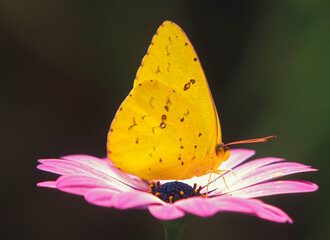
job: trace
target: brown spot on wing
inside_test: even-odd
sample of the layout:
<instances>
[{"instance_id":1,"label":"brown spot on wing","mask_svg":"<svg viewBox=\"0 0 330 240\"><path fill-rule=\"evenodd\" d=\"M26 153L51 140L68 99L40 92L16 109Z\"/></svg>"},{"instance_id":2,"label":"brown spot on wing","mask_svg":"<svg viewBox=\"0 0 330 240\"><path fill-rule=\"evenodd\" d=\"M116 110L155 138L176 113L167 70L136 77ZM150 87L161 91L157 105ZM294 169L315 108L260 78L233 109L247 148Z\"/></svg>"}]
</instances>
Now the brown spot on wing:
<instances>
[{"instance_id":1,"label":"brown spot on wing","mask_svg":"<svg viewBox=\"0 0 330 240\"><path fill-rule=\"evenodd\" d=\"M188 108L186 113L184 113L184 117L185 115L187 117L190 113Z\"/></svg>"},{"instance_id":2,"label":"brown spot on wing","mask_svg":"<svg viewBox=\"0 0 330 240\"><path fill-rule=\"evenodd\" d=\"M149 101L150 106L153 108L155 107L153 106L152 103L154 99L154 97L151 97ZM152 80L151 79L151 81L152 81Z\"/></svg>"},{"instance_id":3,"label":"brown spot on wing","mask_svg":"<svg viewBox=\"0 0 330 240\"><path fill-rule=\"evenodd\" d=\"M169 64L171 63L167 62L168 64L167 70L169 73L171 65Z\"/></svg>"},{"instance_id":4,"label":"brown spot on wing","mask_svg":"<svg viewBox=\"0 0 330 240\"><path fill-rule=\"evenodd\" d=\"M160 69L160 67L158 65L157 68L155 72L155 74L157 74L161 72Z\"/></svg>"},{"instance_id":5,"label":"brown spot on wing","mask_svg":"<svg viewBox=\"0 0 330 240\"><path fill-rule=\"evenodd\" d=\"M190 82L189 82L185 84L183 90L185 91L189 89L191 84Z\"/></svg>"},{"instance_id":6,"label":"brown spot on wing","mask_svg":"<svg viewBox=\"0 0 330 240\"><path fill-rule=\"evenodd\" d=\"M127 129L130 130L134 127L137 126L136 122L134 117L132 118L133 124Z\"/></svg>"},{"instance_id":7,"label":"brown spot on wing","mask_svg":"<svg viewBox=\"0 0 330 240\"><path fill-rule=\"evenodd\" d=\"M167 98L166 104L169 105L167 104L172 104L172 103L169 97L167 97Z\"/></svg>"},{"instance_id":8,"label":"brown spot on wing","mask_svg":"<svg viewBox=\"0 0 330 240\"><path fill-rule=\"evenodd\" d=\"M171 55L170 54L168 50L168 46L166 44L165 48L167 53L167 56Z\"/></svg>"}]
</instances>

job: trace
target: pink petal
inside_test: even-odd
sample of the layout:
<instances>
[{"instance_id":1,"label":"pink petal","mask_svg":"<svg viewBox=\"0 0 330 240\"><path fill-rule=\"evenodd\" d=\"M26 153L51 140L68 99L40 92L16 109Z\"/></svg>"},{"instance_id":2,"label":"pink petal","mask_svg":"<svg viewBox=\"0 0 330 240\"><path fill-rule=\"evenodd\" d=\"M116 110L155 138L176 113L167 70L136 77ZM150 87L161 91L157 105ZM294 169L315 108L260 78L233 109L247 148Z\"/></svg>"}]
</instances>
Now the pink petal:
<instances>
[{"instance_id":1,"label":"pink petal","mask_svg":"<svg viewBox=\"0 0 330 240\"><path fill-rule=\"evenodd\" d=\"M297 163L289 162L276 162L269 165L269 160L277 158L264 158L252 161L252 166L248 163L241 165L233 170L237 176L235 176L230 172L225 175L225 179L228 186L230 192L233 192L239 189L245 188L249 186L254 185L258 183L267 181L284 176L296 173L313 171L317 171L317 170L305 165ZM214 195L228 192L227 188L222 182L218 180L218 189L212 194Z\"/></svg>"},{"instance_id":2,"label":"pink petal","mask_svg":"<svg viewBox=\"0 0 330 240\"><path fill-rule=\"evenodd\" d=\"M102 159L93 156L81 154L76 154L78 155L67 155L60 158L63 159L72 161L82 163L89 165L95 163L95 161L98 161Z\"/></svg>"},{"instance_id":3,"label":"pink petal","mask_svg":"<svg viewBox=\"0 0 330 240\"><path fill-rule=\"evenodd\" d=\"M38 185L36 186L41 187L56 188L56 181L46 181L44 182L40 182L36 184Z\"/></svg>"},{"instance_id":4,"label":"pink petal","mask_svg":"<svg viewBox=\"0 0 330 240\"><path fill-rule=\"evenodd\" d=\"M242 198L226 197L213 197L215 198L211 198L213 202L213 204L217 205L218 209L218 211L228 211L232 212L249 213L254 213L255 211L253 207L250 203L249 200L241 199Z\"/></svg>"},{"instance_id":5,"label":"pink petal","mask_svg":"<svg viewBox=\"0 0 330 240\"><path fill-rule=\"evenodd\" d=\"M142 179L134 175L126 173L120 170L113 166L112 165L108 158L107 163L112 170L112 171L111 175L115 178L122 182L127 184L133 188L136 189L147 192L148 191L150 190L150 182Z\"/></svg>"},{"instance_id":6,"label":"pink petal","mask_svg":"<svg viewBox=\"0 0 330 240\"><path fill-rule=\"evenodd\" d=\"M255 185L242 189L231 192L230 195L234 197L247 198L253 198L267 196L282 194L294 193L311 192L316 191L319 187L315 184L310 182L304 181L288 180L285 180L281 181L275 181L262 183Z\"/></svg>"},{"instance_id":7,"label":"pink petal","mask_svg":"<svg viewBox=\"0 0 330 240\"><path fill-rule=\"evenodd\" d=\"M82 175L92 175L91 172L91 168L87 166L80 163L77 163L64 160L52 159L46 159L44 160L38 160L43 164L38 165L37 167L38 169L58 174L63 175L75 175L73 174Z\"/></svg>"},{"instance_id":8,"label":"pink petal","mask_svg":"<svg viewBox=\"0 0 330 240\"><path fill-rule=\"evenodd\" d=\"M283 223L286 222L293 223L293 221L285 212L278 208L274 206L267 204L264 203L260 201L262 203L262 207L258 212L257 210L257 215L262 218L272 221Z\"/></svg>"},{"instance_id":9,"label":"pink petal","mask_svg":"<svg viewBox=\"0 0 330 240\"><path fill-rule=\"evenodd\" d=\"M217 199L219 204L223 205L226 201L227 204L226 209L230 211L241 212L246 213L257 216L264 219L276 222L285 223L283 222L288 222L292 223L291 219L286 213L279 209L273 206L266 204L259 200L255 199L245 199L229 197L230 198L221 198Z\"/></svg>"},{"instance_id":10,"label":"pink petal","mask_svg":"<svg viewBox=\"0 0 330 240\"><path fill-rule=\"evenodd\" d=\"M287 162L278 162L280 163L276 163L260 167L261 168L253 169L245 169L245 166L242 166L242 172L238 169L239 175L238 175L242 180L243 181L239 183L235 187L235 189L244 187L246 186L273 179L292 174L303 172L316 171L316 169L313 169L308 166L299 163ZM240 180L235 180L238 181Z\"/></svg>"},{"instance_id":11,"label":"pink petal","mask_svg":"<svg viewBox=\"0 0 330 240\"><path fill-rule=\"evenodd\" d=\"M232 169L245 161L254 155L255 155L255 150L241 149L231 149L231 151L230 156L228 160L221 164L220 169Z\"/></svg>"},{"instance_id":12,"label":"pink petal","mask_svg":"<svg viewBox=\"0 0 330 240\"><path fill-rule=\"evenodd\" d=\"M195 198L190 198L175 202L174 205L186 212L203 217L207 217L211 216L220 211L226 211L246 213L253 213L254 209L243 199L228 197L218 197L210 198L193 197Z\"/></svg>"},{"instance_id":13,"label":"pink petal","mask_svg":"<svg viewBox=\"0 0 330 240\"><path fill-rule=\"evenodd\" d=\"M113 206L120 209L137 208L146 208L148 205L153 204L165 204L164 202L157 197L151 194L145 192L134 190L133 191L117 193L114 197L113 195L112 204Z\"/></svg>"},{"instance_id":14,"label":"pink petal","mask_svg":"<svg viewBox=\"0 0 330 240\"><path fill-rule=\"evenodd\" d=\"M68 155L61 158L67 162L76 163L80 165L84 166L90 169L94 169L95 170L103 173L109 175L116 175L116 173L114 173L114 169L116 169L110 161L109 158L106 162L104 159L100 159L92 156L86 155Z\"/></svg>"},{"instance_id":15,"label":"pink petal","mask_svg":"<svg viewBox=\"0 0 330 240\"><path fill-rule=\"evenodd\" d=\"M93 159L93 163L81 161L82 162L76 161L72 161L60 159L42 159L38 161L43 164L37 166L39 169L52 172L63 175L88 175L99 176L102 178L109 178L113 173L113 168L104 161L100 159L89 157L89 160Z\"/></svg>"},{"instance_id":16,"label":"pink petal","mask_svg":"<svg viewBox=\"0 0 330 240\"><path fill-rule=\"evenodd\" d=\"M56 182L56 186L59 190L70 193L79 195L83 195L89 190L95 188L110 188L109 184L106 183L106 182L99 179L87 176L78 176L72 175L74 176L62 176L58 178Z\"/></svg>"},{"instance_id":17,"label":"pink petal","mask_svg":"<svg viewBox=\"0 0 330 240\"><path fill-rule=\"evenodd\" d=\"M262 175L267 177L267 178L271 177L272 178L277 178L291 174L302 172L314 171L318 171L315 169L313 169L309 166L304 165L299 163L289 162L278 162L280 163L276 163L267 165L254 169L253 168L251 172L251 168L245 166L244 165L242 169L238 170L241 174L242 172L244 173L240 175L242 179L246 179L251 177L260 176Z\"/></svg>"},{"instance_id":18,"label":"pink petal","mask_svg":"<svg viewBox=\"0 0 330 240\"><path fill-rule=\"evenodd\" d=\"M83 164L84 166L88 166L88 167L99 171L108 174L112 174L114 169L116 169L113 165L111 161L108 158L107 160L98 158L92 156L86 155L68 155L70 156L65 156L60 159L62 159L66 161L73 162L80 164Z\"/></svg>"},{"instance_id":19,"label":"pink petal","mask_svg":"<svg viewBox=\"0 0 330 240\"><path fill-rule=\"evenodd\" d=\"M163 205L149 205L148 208L150 213L155 217L162 220L171 220L183 217L185 214L184 212L176 207L172 204L167 204Z\"/></svg>"},{"instance_id":20,"label":"pink petal","mask_svg":"<svg viewBox=\"0 0 330 240\"><path fill-rule=\"evenodd\" d=\"M180 200L174 203L174 206L188 213L203 217L208 217L214 215L217 211L218 213L219 208L214 204L213 203L211 198L193 197L192 198L188 198L183 200Z\"/></svg>"},{"instance_id":21,"label":"pink petal","mask_svg":"<svg viewBox=\"0 0 330 240\"><path fill-rule=\"evenodd\" d=\"M266 158L261 158L253 160L250 161L241 165L236 168L233 168L237 171L241 172L246 169L254 169L267 165L268 165L273 163L282 162L286 160L282 158L268 157L264 157Z\"/></svg>"},{"instance_id":22,"label":"pink petal","mask_svg":"<svg viewBox=\"0 0 330 240\"><path fill-rule=\"evenodd\" d=\"M265 204L262 201L254 199L245 199L230 197L222 197L204 198L196 197L194 198L190 198L178 201L174 203L174 206L186 212L203 217L208 217L213 215L217 212L221 211L232 212L237 212L254 215L267 220L278 222L292 222L292 220L281 210L273 206Z\"/></svg>"},{"instance_id":23,"label":"pink petal","mask_svg":"<svg viewBox=\"0 0 330 240\"><path fill-rule=\"evenodd\" d=\"M135 179L121 172L120 174L124 175L126 177L119 176L118 172L119 170L113 167L103 160L87 156L82 158L85 161L77 161L53 159L47 159L39 160L42 164L38 165L37 168L47 171L63 175L71 175L90 176L102 180L106 180L111 187L112 188L126 190L130 187L141 187L143 191L150 188L147 183L140 179ZM86 163L91 164L89 161L94 161L94 166L86 165Z\"/></svg>"},{"instance_id":24,"label":"pink petal","mask_svg":"<svg viewBox=\"0 0 330 240\"><path fill-rule=\"evenodd\" d=\"M92 204L105 207L111 207L112 205L111 201L113 196L119 193L118 192L118 191L102 188L95 188L97 189L92 189L88 191L87 192L84 196L86 200L87 201Z\"/></svg>"},{"instance_id":25,"label":"pink petal","mask_svg":"<svg viewBox=\"0 0 330 240\"><path fill-rule=\"evenodd\" d=\"M106 179L110 181L114 181L115 179L115 184L122 185L121 183L125 183L125 184L138 189L147 191L149 188L149 183L133 175L124 173L113 166L112 162L108 159L100 159L92 156L84 155L70 155L62 158L61 160L57 159L40 159L39 162L44 163L38 166L39 169L63 175L91 175Z\"/></svg>"}]
</instances>

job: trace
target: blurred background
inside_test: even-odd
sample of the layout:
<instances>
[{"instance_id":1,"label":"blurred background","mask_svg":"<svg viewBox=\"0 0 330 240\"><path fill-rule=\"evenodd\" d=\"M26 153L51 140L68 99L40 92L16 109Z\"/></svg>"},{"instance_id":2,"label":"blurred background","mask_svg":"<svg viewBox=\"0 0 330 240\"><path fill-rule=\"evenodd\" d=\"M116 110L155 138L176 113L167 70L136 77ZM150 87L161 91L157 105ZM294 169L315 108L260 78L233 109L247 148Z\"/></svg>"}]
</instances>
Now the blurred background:
<instances>
[{"instance_id":1,"label":"blurred background","mask_svg":"<svg viewBox=\"0 0 330 240\"><path fill-rule=\"evenodd\" d=\"M256 157L273 156L310 165L321 170L289 177L308 180L319 184L320 188L316 193L275 196L263 198L265 202L276 205L288 213L295 221L294 225L272 223L249 216L231 213L220 213L210 218L196 218L185 230L182 239L330 239L329 172L330 159L326 149L330 143L330 97L330 3L324 0L299 0L267 1L258 0L180 1L50 1L34 0L28 1L0 0L0 87L1 205L1 236L5 239L163 239L164 235L161 223L146 211L137 210L123 211L89 205L83 198L50 189L37 189L36 182L57 178L52 174L36 170L37 158L55 158L70 154L88 154L103 158L106 153L106 137L111 122L118 107L132 88L135 74L157 28L164 20L172 20L184 29L199 55L220 115L224 142L277 134L279 139L263 144L254 144L245 147L257 149Z\"/></svg>"}]
</instances>

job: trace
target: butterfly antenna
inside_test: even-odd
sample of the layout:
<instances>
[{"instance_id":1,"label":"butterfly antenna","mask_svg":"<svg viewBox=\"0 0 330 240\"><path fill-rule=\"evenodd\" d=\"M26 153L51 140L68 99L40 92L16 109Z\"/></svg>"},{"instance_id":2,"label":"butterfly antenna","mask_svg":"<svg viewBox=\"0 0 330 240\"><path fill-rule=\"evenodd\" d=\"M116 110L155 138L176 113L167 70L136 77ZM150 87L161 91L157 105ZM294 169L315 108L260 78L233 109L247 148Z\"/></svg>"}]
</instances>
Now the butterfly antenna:
<instances>
[{"instance_id":1,"label":"butterfly antenna","mask_svg":"<svg viewBox=\"0 0 330 240\"><path fill-rule=\"evenodd\" d=\"M267 136L269 137L260 138L245 140L244 140L233 142L226 144L224 145L230 146L228 145L244 144L252 143L265 142L269 140L270 139L277 138L277 136Z\"/></svg>"}]
</instances>

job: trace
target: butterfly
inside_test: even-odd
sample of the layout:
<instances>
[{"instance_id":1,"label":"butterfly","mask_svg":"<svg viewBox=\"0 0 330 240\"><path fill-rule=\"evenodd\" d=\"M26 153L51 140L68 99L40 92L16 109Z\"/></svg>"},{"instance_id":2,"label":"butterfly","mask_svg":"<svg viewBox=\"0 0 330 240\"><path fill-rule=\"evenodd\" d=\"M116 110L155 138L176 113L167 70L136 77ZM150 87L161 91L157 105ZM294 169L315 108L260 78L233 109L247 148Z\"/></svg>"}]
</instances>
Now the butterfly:
<instances>
[{"instance_id":1,"label":"butterfly","mask_svg":"<svg viewBox=\"0 0 330 240\"><path fill-rule=\"evenodd\" d=\"M173 180L186 179L196 176L202 176L209 173L220 173L218 169L221 164L229 158L230 153L229 144L222 143L220 124L218 115L208 84L198 57L191 43L181 28L171 21L165 21L158 29L152 40L148 50L137 72L133 88L119 108L109 130L107 143L108 157L114 164L118 168L125 172L130 173L147 180ZM267 141L270 137L236 142L230 144Z\"/></svg>"}]
</instances>

